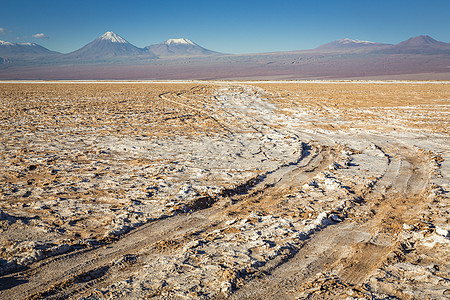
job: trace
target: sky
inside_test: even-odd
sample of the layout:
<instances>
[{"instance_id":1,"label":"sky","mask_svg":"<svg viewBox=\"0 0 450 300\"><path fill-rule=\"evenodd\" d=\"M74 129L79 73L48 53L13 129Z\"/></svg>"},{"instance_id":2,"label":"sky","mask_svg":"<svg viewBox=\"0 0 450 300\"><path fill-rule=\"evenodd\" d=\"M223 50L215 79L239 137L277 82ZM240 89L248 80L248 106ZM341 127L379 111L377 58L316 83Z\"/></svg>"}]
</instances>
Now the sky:
<instances>
[{"instance_id":1,"label":"sky","mask_svg":"<svg viewBox=\"0 0 450 300\"><path fill-rule=\"evenodd\" d=\"M450 0L444 0L312 0L308 1L298 0L242 0L238 1L210 0L138 0L2 0L0 7L0 40L15 42L35 42L51 50L66 53L76 50L108 31L113 31L136 46L141 47L162 42L170 38L187 38L206 48L216 51L233 54L311 49L325 43L343 38L348 38L395 44L414 36L427 35L444 42L450 42Z\"/></svg>"}]
</instances>

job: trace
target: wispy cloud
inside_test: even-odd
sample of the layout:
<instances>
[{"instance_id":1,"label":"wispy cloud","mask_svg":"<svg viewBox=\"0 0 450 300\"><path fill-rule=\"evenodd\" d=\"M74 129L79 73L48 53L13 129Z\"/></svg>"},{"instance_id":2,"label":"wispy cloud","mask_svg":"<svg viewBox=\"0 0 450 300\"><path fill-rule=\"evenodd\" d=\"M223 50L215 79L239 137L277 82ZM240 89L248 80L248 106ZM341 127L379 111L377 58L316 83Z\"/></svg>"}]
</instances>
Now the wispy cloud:
<instances>
[{"instance_id":1,"label":"wispy cloud","mask_svg":"<svg viewBox=\"0 0 450 300\"><path fill-rule=\"evenodd\" d=\"M0 34L2 34L6 33L6 29L1 27L0 28Z\"/></svg>"},{"instance_id":2,"label":"wispy cloud","mask_svg":"<svg viewBox=\"0 0 450 300\"><path fill-rule=\"evenodd\" d=\"M32 35L32 37L41 39L48 38L50 37L43 33L39 33L37 34Z\"/></svg>"}]
</instances>

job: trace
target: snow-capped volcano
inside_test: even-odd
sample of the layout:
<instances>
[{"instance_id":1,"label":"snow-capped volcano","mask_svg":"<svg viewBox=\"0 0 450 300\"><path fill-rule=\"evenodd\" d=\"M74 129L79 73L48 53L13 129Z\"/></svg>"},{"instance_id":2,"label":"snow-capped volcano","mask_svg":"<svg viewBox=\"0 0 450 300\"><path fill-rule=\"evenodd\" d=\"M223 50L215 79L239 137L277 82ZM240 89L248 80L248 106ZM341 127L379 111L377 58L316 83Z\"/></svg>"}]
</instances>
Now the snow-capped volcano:
<instances>
[{"instance_id":1,"label":"snow-capped volcano","mask_svg":"<svg viewBox=\"0 0 450 300\"><path fill-rule=\"evenodd\" d=\"M210 50L204 48L200 46L194 42L188 39L184 38L177 38L175 39L169 39L164 42L157 44L152 45L145 47L147 51L161 57L168 56L192 56L215 55L219 55L220 53Z\"/></svg>"},{"instance_id":2,"label":"snow-capped volcano","mask_svg":"<svg viewBox=\"0 0 450 300\"><path fill-rule=\"evenodd\" d=\"M147 54L144 50L137 47L133 45L118 35L113 32L107 32L90 43L81 48L80 49L66 55L67 58L72 58L94 60L111 58L118 57L126 57L142 55Z\"/></svg>"},{"instance_id":3,"label":"snow-capped volcano","mask_svg":"<svg viewBox=\"0 0 450 300\"><path fill-rule=\"evenodd\" d=\"M358 39L355 39L346 38L338 40L325 44L324 44L316 48L316 49L325 50L341 50L350 49L361 48L372 47L383 46L387 46L390 44L384 44L375 42L367 41L362 41Z\"/></svg>"},{"instance_id":4,"label":"snow-capped volcano","mask_svg":"<svg viewBox=\"0 0 450 300\"><path fill-rule=\"evenodd\" d=\"M177 45L175 44L182 45L196 45L195 43L188 39L184 38L179 38L177 39L168 39L167 41L163 42L163 44L172 45Z\"/></svg>"}]
</instances>

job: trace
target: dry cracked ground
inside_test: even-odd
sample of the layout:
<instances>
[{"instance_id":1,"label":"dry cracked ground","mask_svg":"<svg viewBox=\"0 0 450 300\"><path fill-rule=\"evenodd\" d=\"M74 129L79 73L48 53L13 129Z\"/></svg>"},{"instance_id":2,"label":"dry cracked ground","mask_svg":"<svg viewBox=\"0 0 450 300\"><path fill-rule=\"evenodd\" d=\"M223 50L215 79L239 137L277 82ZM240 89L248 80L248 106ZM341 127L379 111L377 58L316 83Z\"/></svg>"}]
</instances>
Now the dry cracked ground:
<instances>
[{"instance_id":1,"label":"dry cracked ground","mask_svg":"<svg viewBox=\"0 0 450 300\"><path fill-rule=\"evenodd\" d=\"M449 216L450 168L450 82L272 82L72 83L67 82L17 83L0 83L0 299L7 299L321 299L448 299L450 295L450 231Z\"/></svg>"}]
</instances>

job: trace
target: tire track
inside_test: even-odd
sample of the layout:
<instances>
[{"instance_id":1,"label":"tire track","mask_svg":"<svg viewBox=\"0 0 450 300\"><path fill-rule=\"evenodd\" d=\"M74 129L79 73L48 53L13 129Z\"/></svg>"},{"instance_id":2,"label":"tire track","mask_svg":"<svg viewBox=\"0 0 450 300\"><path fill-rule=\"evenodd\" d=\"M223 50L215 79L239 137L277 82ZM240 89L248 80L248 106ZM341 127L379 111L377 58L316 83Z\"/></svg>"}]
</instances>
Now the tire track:
<instances>
[{"instance_id":1,"label":"tire track","mask_svg":"<svg viewBox=\"0 0 450 300\"><path fill-rule=\"evenodd\" d=\"M290 188L284 177L296 178L295 187L302 184L326 168L329 164L332 157L330 149L321 147L308 150L299 161L288 164L269 174L256 186L248 190L245 194L237 193L238 206L224 207L224 202L228 204L230 197L225 197L210 207L188 214L182 214L145 224L119 238L119 240L104 246L61 255L38 262L30 266L29 270L4 277L19 282L24 281L24 283L4 289L0 293L0 297L6 299L38 299L42 298L55 299L71 297L100 284L109 283L107 270L113 262L127 255L135 254L151 247L156 243L166 240L181 239L185 236L200 231L209 231L221 226L225 226L223 217L228 211L243 212L239 207L249 208L255 197L259 199L268 199L282 194ZM99 270L106 270L105 272L97 277ZM114 281L118 280L118 275L114 273ZM90 278L90 280L80 280L80 278ZM123 277L129 275L125 273Z\"/></svg>"},{"instance_id":2,"label":"tire track","mask_svg":"<svg viewBox=\"0 0 450 300\"><path fill-rule=\"evenodd\" d=\"M306 136L318 142L306 144L300 158L263 175L255 182L247 187L240 187L209 199L196 210L188 214L180 214L145 224L123 236L118 240L100 247L68 253L33 264L28 270L0 278L23 283L16 285L11 284L0 291L0 299L42 299L78 298L82 295L88 295L94 288L105 287L124 279L143 266L139 255L146 255L157 243L173 240L180 241L180 246L189 241L189 237L199 232L209 232L224 228L230 217L242 216L265 205L270 205L325 171L339 156L339 142L324 132L301 133L286 129L281 130L267 119L265 114L273 113L270 106L261 106L261 111L249 113L241 102L229 109L221 108L225 114L244 121L258 133L273 132L300 140ZM277 299L302 297L320 273L330 272L346 285L361 288L367 279L396 247L402 223L415 217L414 212L422 208L428 200L423 196L429 185L429 159L399 141L365 133L357 137L374 145L384 154L388 162L384 171L374 184L349 197L363 199L362 203L353 207L354 215L362 215L361 219L347 219L343 222L327 226L311 235L299 245L297 253L272 268L266 268L237 290L230 298ZM212 119L230 135L236 134L216 116L211 113L183 102L189 99L182 93L164 93L159 95L160 99L194 110L201 115ZM110 271L116 262L130 256L135 260L118 273ZM260 96L257 91L241 88L239 97ZM228 88L223 93L234 95L236 88Z\"/></svg>"},{"instance_id":3,"label":"tire track","mask_svg":"<svg viewBox=\"0 0 450 300\"><path fill-rule=\"evenodd\" d=\"M179 93L163 93L158 96L161 99L167 102L168 102L184 107L186 107L192 110L199 112L199 114L211 119L218 124L218 126L228 133L231 134L233 133L228 127L222 124L222 122L218 121L217 117L216 117L211 114L206 113L203 109L200 109L191 105L189 105L180 101L173 100L174 95L175 96L181 99L189 100L188 98L181 96L184 94L181 92ZM166 95L171 95L172 97L170 98L166 97Z\"/></svg>"},{"instance_id":4,"label":"tire track","mask_svg":"<svg viewBox=\"0 0 450 300\"><path fill-rule=\"evenodd\" d=\"M384 142L378 145L389 159L389 163L384 173L373 188L361 192L365 202L364 207L368 209L375 207L375 215L364 222L355 222L351 220L328 227L312 235L299 250L297 254L265 277L257 278L243 286L232 295L230 299L250 298L255 299L294 299L298 297L304 297L307 286L317 278L318 274L325 272L334 272L341 281L346 285L361 287L365 281L397 246L397 234L401 229L403 222L415 215L410 212L422 208L426 203L426 198L422 196L426 190L429 179L428 166L429 162L423 157L418 156L415 151L400 147L392 147L391 143ZM385 148L389 148L391 152L386 152Z\"/></svg>"}]
</instances>

